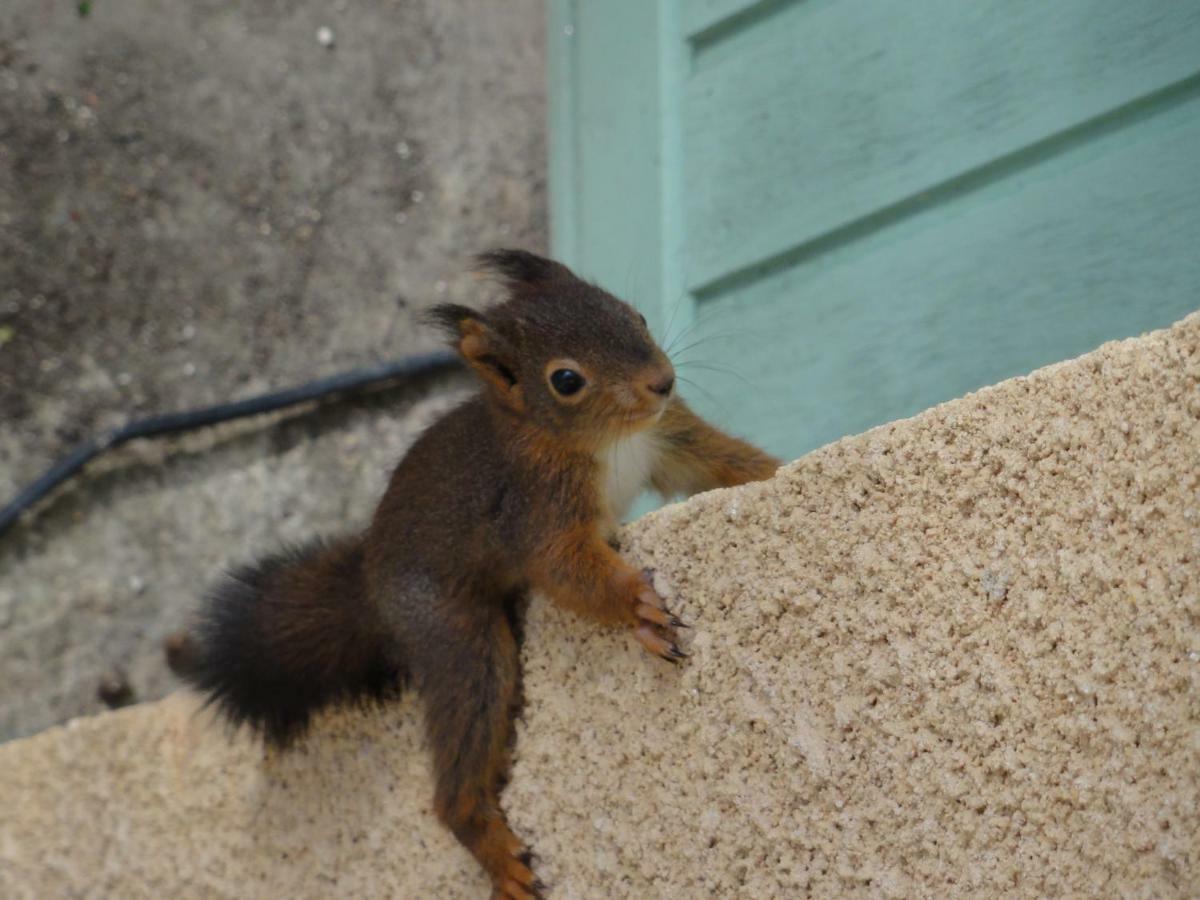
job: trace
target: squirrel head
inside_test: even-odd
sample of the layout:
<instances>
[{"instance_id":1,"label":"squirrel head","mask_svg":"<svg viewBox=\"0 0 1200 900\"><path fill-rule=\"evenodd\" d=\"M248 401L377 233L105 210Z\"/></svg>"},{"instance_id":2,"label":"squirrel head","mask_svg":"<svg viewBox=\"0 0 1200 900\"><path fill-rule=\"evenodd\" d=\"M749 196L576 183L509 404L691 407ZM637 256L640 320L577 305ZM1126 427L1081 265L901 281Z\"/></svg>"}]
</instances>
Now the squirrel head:
<instances>
[{"instance_id":1,"label":"squirrel head","mask_svg":"<svg viewBox=\"0 0 1200 900\"><path fill-rule=\"evenodd\" d=\"M633 307L596 286L584 282L560 263L520 250L495 250L478 257L480 270L498 277L508 290L507 299L483 312L451 303L433 307L428 317L449 335L450 342L483 383L495 403L507 413L578 448L595 449L654 424L673 393L675 374L671 363L649 333L645 319Z\"/></svg>"}]
</instances>

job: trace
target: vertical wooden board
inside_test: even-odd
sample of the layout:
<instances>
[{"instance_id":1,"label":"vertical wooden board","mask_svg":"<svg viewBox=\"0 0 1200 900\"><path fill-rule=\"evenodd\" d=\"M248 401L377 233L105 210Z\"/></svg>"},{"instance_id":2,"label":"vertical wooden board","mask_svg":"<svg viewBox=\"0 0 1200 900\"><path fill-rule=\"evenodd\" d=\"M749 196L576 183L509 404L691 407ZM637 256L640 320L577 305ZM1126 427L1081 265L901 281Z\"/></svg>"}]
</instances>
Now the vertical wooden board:
<instances>
[{"instance_id":1,"label":"vertical wooden board","mask_svg":"<svg viewBox=\"0 0 1200 900\"><path fill-rule=\"evenodd\" d=\"M578 0L547 0L547 13L548 149L548 200L551 250L559 259L574 265L579 257L579 225L580 213L576 200L583 175L579 168L577 145L578 127L576 117L578 102L576 88L580 80L575 51L575 36Z\"/></svg>"},{"instance_id":2,"label":"vertical wooden board","mask_svg":"<svg viewBox=\"0 0 1200 900\"><path fill-rule=\"evenodd\" d=\"M1200 72L1200 3L1175 0L971 0L922 0L906 4L879 0L810 0L774 6L746 27L697 44L686 96L686 218L689 228L687 282L693 289L783 252L1092 119Z\"/></svg>"},{"instance_id":3,"label":"vertical wooden board","mask_svg":"<svg viewBox=\"0 0 1200 900\"><path fill-rule=\"evenodd\" d=\"M642 0L608 0L604 3L553 0L549 34L556 130L551 136L551 168L558 176L552 197L553 251L584 277L594 280L642 308L653 323L661 319L659 292L663 268L660 146L662 121L660 97L661 48L659 3Z\"/></svg>"},{"instance_id":4,"label":"vertical wooden board","mask_svg":"<svg viewBox=\"0 0 1200 900\"><path fill-rule=\"evenodd\" d=\"M682 364L681 372L704 389L692 394L699 408L788 457L1033 368L1087 351L1105 341L1164 326L1200 306L1200 91L1134 123L869 236L701 302L692 339L707 342L681 356L731 367L747 380Z\"/></svg>"}]
</instances>

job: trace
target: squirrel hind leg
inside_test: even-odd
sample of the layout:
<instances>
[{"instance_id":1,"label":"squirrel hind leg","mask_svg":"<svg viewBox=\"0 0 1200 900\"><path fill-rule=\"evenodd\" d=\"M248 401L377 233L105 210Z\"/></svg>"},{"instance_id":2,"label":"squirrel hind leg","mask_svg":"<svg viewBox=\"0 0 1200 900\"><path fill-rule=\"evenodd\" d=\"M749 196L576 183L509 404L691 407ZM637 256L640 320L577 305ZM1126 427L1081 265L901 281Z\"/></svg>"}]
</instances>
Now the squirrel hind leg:
<instances>
[{"instance_id":1,"label":"squirrel hind leg","mask_svg":"<svg viewBox=\"0 0 1200 900\"><path fill-rule=\"evenodd\" d=\"M447 633L429 644L439 648L437 655L420 659L413 673L425 704L428 731L433 751L436 782L434 806L439 818L485 869L494 884L492 897L498 900L539 900L543 887L530 868L532 855L510 828L498 800L507 778L514 732L513 723L520 706L519 648L510 613L498 612L489 627L466 639L461 632Z\"/></svg>"},{"instance_id":2,"label":"squirrel hind leg","mask_svg":"<svg viewBox=\"0 0 1200 900\"><path fill-rule=\"evenodd\" d=\"M185 630L179 630L168 635L164 638L162 644L166 661L169 669L179 677L186 677L197 671L203 662L202 648L193 633Z\"/></svg>"}]
</instances>

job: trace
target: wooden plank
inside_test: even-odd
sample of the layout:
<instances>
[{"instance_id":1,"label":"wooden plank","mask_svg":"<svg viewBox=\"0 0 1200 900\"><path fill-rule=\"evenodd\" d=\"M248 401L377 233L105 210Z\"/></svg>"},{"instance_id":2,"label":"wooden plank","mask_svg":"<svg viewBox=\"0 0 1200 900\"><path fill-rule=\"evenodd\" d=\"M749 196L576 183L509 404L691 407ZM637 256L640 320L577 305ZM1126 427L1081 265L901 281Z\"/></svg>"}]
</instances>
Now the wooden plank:
<instances>
[{"instance_id":1,"label":"wooden plank","mask_svg":"<svg viewBox=\"0 0 1200 900\"><path fill-rule=\"evenodd\" d=\"M662 181L663 106L660 91L663 61L659 3L642 0L609 0L605 4L566 0L552 0L548 55L553 64L551 92L557 99L551 109L557 111L551 146L551 172L559 175L552 187L552 251L582 276L597 281L640 307L652 323L662 325L662 276L664 271Z\"/></svg>"},{"instance_id":2,"label":"wooden plank","mask_svg":"<svg viewBox=\"0 0 1200 900\"><path fill-rule=\"evenodd\" d=\"M1200 71L1200 3L1171 0L1057 0L922 0L918 2L811 0L791 6L698 52L688 87L685 130L688 243L687 282L693 289L809 241L1029 145Z\"/></svg>"},{"instance_id":3,"label":"wooden plank","mask_svg":"<svg viewBox=\"0 0 1200 900\"><path fill-rule=\"evenodd\" d=\"M704 412L788 457L996 381L1089 350L1104 341L1163 326L1200 307L1200 92L1193 91L1127 125L967 194L700 305L695 330L681 343L704 342L678 355L731 367L744 379L682 364L680 372L703 389L684 388Z\"/></svg>"},{"instance_id":4,"label":"wooden plank","mask_svg":"<svg viewBox=\"0 0 1200 900\"><path fill-rule=\"evenodd\" d=\"M562 260L578 260L578 232L580 213L576 202L581 177L577 148L578 124L576 120L577 99L576 90L579 79L575 50L575 40L578 0L550 0L547 4L547 55L549 135L548 194L552 251Z\"/></svg>"},{"instance_id":5,"label":"wooden plank","mask_svg":"<svg viewBox=\"0 0 1200 900\"><path fill-rule=\"evenodd\" d=\"M682 0L682 30L689 40L705 40L721 27L733 20L745 16L765 7L779 5L782 0Z\"/></svg>"}]
</instances>

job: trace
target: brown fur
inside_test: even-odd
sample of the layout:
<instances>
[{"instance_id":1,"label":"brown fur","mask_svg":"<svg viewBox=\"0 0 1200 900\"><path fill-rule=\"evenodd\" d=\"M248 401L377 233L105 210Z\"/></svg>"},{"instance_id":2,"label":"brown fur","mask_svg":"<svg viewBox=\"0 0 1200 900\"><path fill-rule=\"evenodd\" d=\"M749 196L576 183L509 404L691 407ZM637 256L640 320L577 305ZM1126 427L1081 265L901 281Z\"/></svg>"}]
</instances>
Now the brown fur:
<instances>
[{"instance_id":1,"label":"brown fur","mask_svg":"<svg viewBox=\"0 0 1200 900\"><path fill-rule=\"evenodd\" d=\"M663 495L690 494L721 487L768 479L773 476L779 465L779 461L748 443L719 431L694 414L682 399L676 398L665 411L658 430L666 445L664 464L653 474L652 487Z\"/></svg>"},{"instance_id":2,"label":"brown fur","mask_svg":"<svg viewBox=\"0 0 1200 900\"><path fill-rule=\"evenodd\" d=\"M199 659L228 658L230 648L258 647L260 658L355 693L365 674L382 672L408 676L423 698L436 775L436 813L490 874L496 898L532 898L540 893L521 843L508 827L498 799L508 771L513 719L520 697L519 628L523 599L535 588L566 608L603 623L627 625L645 648L673 662L680 657L672 617L643 574L622 560L609 543L611 524L596 455L607 443L652 428L662 451L649 481L663 494L687 493L771 476L778 461L704 423L670 392L674 371L635 310L554 262L519 251L496 251L481 261L508 284L509 300L482 313L459 306L439 306L431 315L479 377L484 390L433 425L402 459L364 536L311 554L254 582L258 593L237 600L247 608L232 618L254 636L240 641L221 629L202 632ZM234 719L270 726L270 716L236 707L229 678L201 665L209 681L188 676L215 695ZM547 380L561 366L580 372L588 382L577 395L560 397Z\"/></svg>"}]
</instances>

